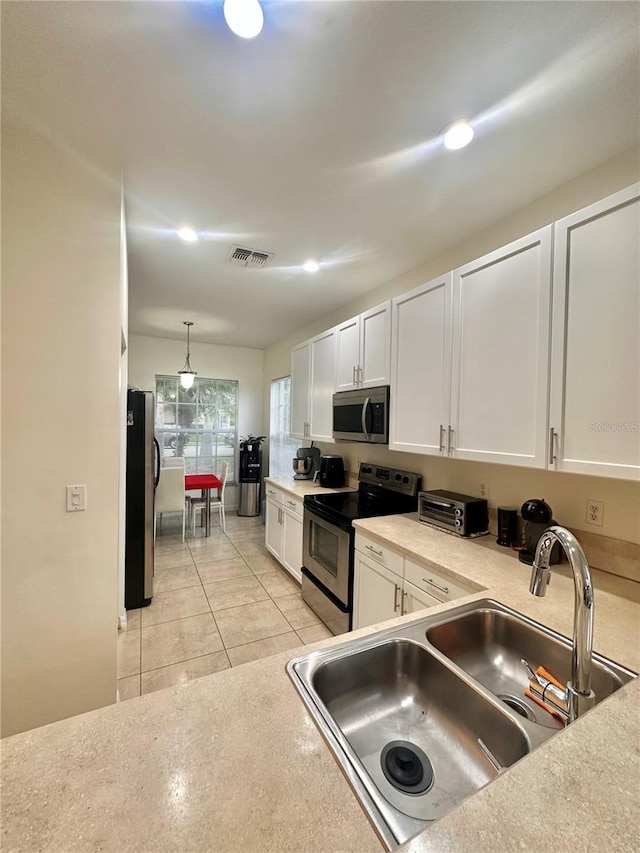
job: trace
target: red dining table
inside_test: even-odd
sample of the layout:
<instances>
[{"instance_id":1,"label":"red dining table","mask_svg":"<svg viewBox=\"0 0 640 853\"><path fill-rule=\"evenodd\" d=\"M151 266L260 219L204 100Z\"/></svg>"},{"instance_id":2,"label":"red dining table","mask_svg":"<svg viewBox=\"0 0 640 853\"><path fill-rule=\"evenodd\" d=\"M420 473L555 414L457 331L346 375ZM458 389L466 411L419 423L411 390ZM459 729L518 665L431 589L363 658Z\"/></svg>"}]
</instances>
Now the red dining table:
<instances>
[{"instance_id":1,"label":"red dining table","mask_svg":"<svg viewBox=\"0 0 640 853\"><path fill-rule=\"evenodd\" d=\"M210 521L211 489L221 489L223 484L217 476L213 474L185 474L185 491L197 490L201 490L205 498L205 536L210 537Z\"/></svg>"}]
</instances>

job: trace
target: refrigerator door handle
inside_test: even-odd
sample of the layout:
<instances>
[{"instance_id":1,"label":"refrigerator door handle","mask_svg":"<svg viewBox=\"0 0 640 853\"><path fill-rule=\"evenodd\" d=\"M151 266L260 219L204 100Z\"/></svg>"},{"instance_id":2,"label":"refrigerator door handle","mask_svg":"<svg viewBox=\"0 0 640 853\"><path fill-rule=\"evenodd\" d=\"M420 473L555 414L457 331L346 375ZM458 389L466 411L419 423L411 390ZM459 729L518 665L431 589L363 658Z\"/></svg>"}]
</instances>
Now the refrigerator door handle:
<instances>
[{"instance_id":1,"label":"refrigerator door handle","mask_svg":"<svg viewBox=\"0 0 640 853\"><path fill-rule=\"evenodd\" d=\"M155 486L156 489L160 479L160 449L158 440L154 437L153 439L156 451L155 468Z\"/></svg>"}]
</instances>

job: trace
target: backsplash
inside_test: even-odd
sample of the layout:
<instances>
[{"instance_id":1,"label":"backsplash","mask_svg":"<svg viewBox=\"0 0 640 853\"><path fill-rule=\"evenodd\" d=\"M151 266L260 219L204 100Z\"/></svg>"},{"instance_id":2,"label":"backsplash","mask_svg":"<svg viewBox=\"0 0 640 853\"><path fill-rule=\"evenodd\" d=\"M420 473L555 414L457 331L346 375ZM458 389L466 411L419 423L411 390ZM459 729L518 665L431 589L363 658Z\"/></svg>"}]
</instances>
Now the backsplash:
<instances>
[{"instance_id":1,"label":"backsplash","mask_svg":"<svg viewBox=\"0 0 640 853\"><path fill-rule=\"evenodd\" d=\"M321 445L322 452L342 455L346 463L348 484L356 488L360 461L368 461L418 473L423 477L423 489L449 489L478 497L480 482L489 484L489 522L492 535L496 535L497 508L504 505L519 508L528 498L543 498L551 505L555 520L575 533L591 566L640 583L640 483L552 472L389 451L387 447L349 442ZM602 501L605 506L602 526L585 529L586 505L588 500Z\"/></svg>"}]
</instances>

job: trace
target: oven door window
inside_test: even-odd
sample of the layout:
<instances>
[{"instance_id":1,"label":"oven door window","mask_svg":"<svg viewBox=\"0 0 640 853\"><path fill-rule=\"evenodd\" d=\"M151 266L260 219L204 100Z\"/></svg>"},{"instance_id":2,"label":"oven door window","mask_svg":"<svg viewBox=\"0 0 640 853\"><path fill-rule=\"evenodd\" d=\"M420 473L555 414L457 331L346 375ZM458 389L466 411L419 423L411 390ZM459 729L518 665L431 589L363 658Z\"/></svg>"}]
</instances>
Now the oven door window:
<instances>
[{"instance_id":1,"label":"oven door window","mask_svg":"<svg viewBox=\"0 0 640 853\"><path fill-rule=\"evenodd\" d=\"M340 542L338 535L332 531L312 521L310 523L310 537L309 548L310 556L335 578L338 574Z\"/></svg>"}]
</instances>

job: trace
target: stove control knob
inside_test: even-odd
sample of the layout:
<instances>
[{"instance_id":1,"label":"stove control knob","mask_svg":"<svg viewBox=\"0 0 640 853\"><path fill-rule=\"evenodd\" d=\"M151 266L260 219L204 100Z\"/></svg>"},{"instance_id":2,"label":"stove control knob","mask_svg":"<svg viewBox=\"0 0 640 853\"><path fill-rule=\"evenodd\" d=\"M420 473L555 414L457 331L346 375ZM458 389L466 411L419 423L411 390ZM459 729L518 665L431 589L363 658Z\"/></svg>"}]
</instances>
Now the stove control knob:
<instances>
[{"instance_id":1,"label":"stove control knob","mask_svg":"<svg viewBox=\"0 0 640 853\"><path fill-rule=\"evenodd\" d=\"M408 484L409 482L409 478L406 476L402 478L402 482L405 484Z\"/></svg>"},{"instance_id":2,"label":"stove control knob","mask_svg":"<svg viewBox=\"0 0 640 853\"><path fill-rule=\"evenodd\" d=\"M397 481L401 481L402 479L402 478L401 474L397 473L395 475L395 480Z\"/></svg>"}]
</instances>

